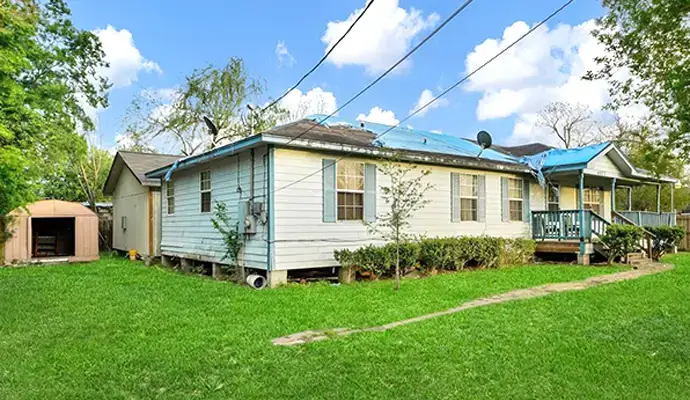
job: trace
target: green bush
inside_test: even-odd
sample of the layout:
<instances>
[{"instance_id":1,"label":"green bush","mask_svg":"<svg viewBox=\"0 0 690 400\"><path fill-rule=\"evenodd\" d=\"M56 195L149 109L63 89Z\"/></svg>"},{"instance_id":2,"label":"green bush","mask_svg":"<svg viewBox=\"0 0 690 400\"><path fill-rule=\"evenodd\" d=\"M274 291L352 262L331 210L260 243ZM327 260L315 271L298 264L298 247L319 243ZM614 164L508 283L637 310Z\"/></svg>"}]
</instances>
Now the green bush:
<instances>
[{"instance_id":1,"label":"green bush","mask_svg":"<svg viewBox=\"0 0 690 400\"><path fill-rule=\"evenodd\" d=\"M377 277L382 277L393 276L395 268L396 258L396 245L393 243L382 246L368 245L355 250L354 251L346 249L334 251L334 258L344 267L353 268L360 272L367 272L372 274ZM420 244L413 242L405 242L400 244L400 268L403 273L418 268L418 263Z\"/></svg>"},{"instance_id":2,"label":"green bush","mask_svg":"<svg viewBox=\"0 0 690 400\"><path fill-rule=\"evenodd\" d=\"M502 265L521 265L526 264L532 261L536 250L536 243L534 240L519 238L513 239L505 239L505 251L503 256Z\"/></svg>"},{"instance_id":3,"label":"green bush","mask_svg":"<svg viewBox=\"0 0 690 400\"><path fill-rule=\"evenodd\" d=\"M461 237L431 238L422 239L418 242L406 242L401 245L400 252L400 267L404 274L416 269L423 273L427 273L437 270L462 270L471 264L481 268L496 268L502 265L515 264L524 264L530 261L533 256L537 244L533 240L523 239L507 239L484 236L474 237L463 236ZM360 272L368 272L378 277L393 276L395 267L396 246L392 243L384 246L376 246L370 245L354 250L336 250L333 255L342 267L350 267Z\"/></svg>"},{"instance_id":4,"label":"green bush","mask_svg":"<svg viewBox=\"0 0 690 400\"><path fill-rule=\"evenodd\" d=\"M634 225L612 224L607 227L605 235L600 237L601 242L607 246L609 250L609 264L617 257L627 257L627 254L637 251L640 247L640 242L643 237L643 228Z\"/></svg>"},{"instance_id":5,"label":"green bush","mask_svg":"<svg viewBox=\"0 0 690 400\"><path fill-rule=\"evenodd\" d=\"M672 249L683 239L685 232L683 228L679 226L673 226L663 225L654 227L650 226L646 226L645 229L654 235L652 247L652 257L655 261L661 259L666 252Z\"/></svg>"}]
</instances>

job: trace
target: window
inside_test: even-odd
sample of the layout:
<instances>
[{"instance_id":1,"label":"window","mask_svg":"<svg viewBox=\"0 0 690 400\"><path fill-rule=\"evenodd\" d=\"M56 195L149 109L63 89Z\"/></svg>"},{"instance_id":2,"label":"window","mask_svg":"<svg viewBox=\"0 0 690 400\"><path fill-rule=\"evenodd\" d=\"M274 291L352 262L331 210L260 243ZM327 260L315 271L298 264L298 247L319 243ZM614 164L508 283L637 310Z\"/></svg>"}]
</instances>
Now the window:
<instances>
[{"instance_id":1,"label":"window","mask_svg":"<svg viewBox=\"0 0 690 400\"><path fill-rule=\"evenodd\" d=\"M460 192L460 221L477 221L478 219L477 207L478 203L478 175L459 174Z\"/></svg>"},{"instance_id":2,"label":"window","mask_svg":"<svg viewBox=\"0 0 690 400\"><path fill-rule=\"evenodd\" d=\"M585 188L584 193L584 210L591 210L598 214L602 214L602 206L603 192L601 189L591 188Z\"/></svg>"},{"instance_id":3,"label":"window","mask_svg":"<svg viewBox=\"0 0 690 400\"><path fill-rule=\"evenodd\" d=\"M174 182L169 180L166 184L166 188L167 208L167 213L170 214L174 214L175 210L175 203L174 192L175 194L174 186Z\"/></svg>"},{"instance_id":4,"label":"window","mask_svg":"<svg viewBox=\"0 0 690 400\"><path fill-rule=\"evenodd\" d=\"M201 212L206 213L211 212L211 171L207 170L200 173L200 183L201 205Z\"/></svg>"},{"instance_id":5,"label":"window","mask_svg":"<svg viewBox=\"0 0 690 400\"><path fill-rule=\"evenodd\" d=\"M350 161L339 161L336 166L337 216L337 220L363 220L364 187L364 164Z\"/></svg>"},{"instance_id":6,"label":"window","mask_svg":"<svg viewBox=\"0 0 690 400\"><path fill-rule=\"evenodd\" d=\"M560 211L560 185L553 185L549 184L547 187L547 199L548 211Z\"/></svg>"},{"instance_id":7,"label":"window","mask_svg":"<svg viewBox=\"0 0 690 400\"><path fill-rule=\"evenodd\" d=\"M512 221L523 221L523 180L519 179L515 179L509 178L508 181L509 212L509 219Z\"/></svg>"}]
</instances>

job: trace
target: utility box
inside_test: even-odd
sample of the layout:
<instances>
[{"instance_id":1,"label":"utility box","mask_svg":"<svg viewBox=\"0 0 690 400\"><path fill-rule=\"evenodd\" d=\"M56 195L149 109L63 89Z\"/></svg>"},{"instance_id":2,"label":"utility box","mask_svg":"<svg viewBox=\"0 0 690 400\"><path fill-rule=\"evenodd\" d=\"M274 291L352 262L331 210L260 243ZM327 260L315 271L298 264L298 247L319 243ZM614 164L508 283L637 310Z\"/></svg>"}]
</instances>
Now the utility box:
<instances>
[{"instance_id":1,"label":"utility box","mask_svg":"<svg viewBox=\"0 0 690 400\"><path fill-rule=\"evenodd\" d=\"M250 201L240 201L238 204L238 210L239 232L241 234L247 235L256 233L257 218L253 213L252 204L254 204Z\"/></svg>"}]
</instances>

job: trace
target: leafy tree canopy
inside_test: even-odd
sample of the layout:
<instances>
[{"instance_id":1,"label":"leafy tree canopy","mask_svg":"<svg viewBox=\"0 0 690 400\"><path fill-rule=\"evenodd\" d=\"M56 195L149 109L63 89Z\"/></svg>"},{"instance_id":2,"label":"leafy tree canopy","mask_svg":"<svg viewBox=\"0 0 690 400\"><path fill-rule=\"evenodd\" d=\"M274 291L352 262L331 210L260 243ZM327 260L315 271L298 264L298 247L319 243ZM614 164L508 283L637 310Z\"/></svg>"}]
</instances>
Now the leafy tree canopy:
<instances>
[{"instance_id":1,"label":"leafy tree canopy","mask_svg":"<svg viewBox=\"0 0 690 400\"><path fill-rule=\"evenodd\" d=\"M46 181L45 177L58 172L72 153L84 143L84 139L78 134L78 130L87 131L93 129L93 124L84 111L84 107L107 107L106 92L109 86L106 80L99 77L98 71L107 66L100 42L94 34L75 28L70 19L70 11L63 0L0 0L0 244L5 238L6 215L12 210L34 200L38 191Z\"/></svg>"},{"instance_id":2,"label":"leafy tree canopy","mask_svg":"<svg viewBox=\"0 0 690 400\"><path fill-rule=\"evenodd\" d=\"M657 128L652 154L661 161L665 149L674 148L686 160L690 158L690 83L690 8L688 0L602 0L609 13L598 21L598 28L592 33L606 49L605 55L596 59L598 69L588 72L585 79L605 79L611 81L610 94L612 99L611 108L615 109L634 104L644 104L651 112L651 120ZM622 75L619 71L628 71Z\"/></svg>"}]
</instances>

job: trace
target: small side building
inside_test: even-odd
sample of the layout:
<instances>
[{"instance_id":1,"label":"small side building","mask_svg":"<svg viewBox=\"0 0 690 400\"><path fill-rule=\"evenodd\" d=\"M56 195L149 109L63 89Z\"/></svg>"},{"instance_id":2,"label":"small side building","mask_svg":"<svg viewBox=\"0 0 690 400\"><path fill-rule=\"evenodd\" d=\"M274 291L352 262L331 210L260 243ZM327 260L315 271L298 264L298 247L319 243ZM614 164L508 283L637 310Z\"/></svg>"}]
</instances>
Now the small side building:
<instances>
[{"instance_id":1,"label":"small side building","mask_svg":"<svg viewBox=\"0 0 690 400\"><path fill-rule=\"evenodd\" d=\"M145 173L152 170L172 163L182 157L177 155L156 154L119 151L114 158L108 177L104 186L103 193L108 196L112 196L113 209L112 210L113 218L112 239L113 249L123 251L135 250L143 257L149 256L156 257L160 256L160 180L146 178Z\"/></svg>"},{"instance_id":2,"label":"small side building","mask_svg":"<svg viewBox=\"0 0 690 400\"><path fill-rule=\"evenodd\" d=\"M46 200L30 204L23 208L19 208L10 213L13 222L10 227L11 237L5 244L5 256L4 260L5 264L39 262L85 262L99 259L98 240L98 218L96 214L80 204L56 200Z\"/></svg>"}]
</instances>

